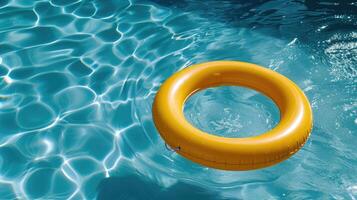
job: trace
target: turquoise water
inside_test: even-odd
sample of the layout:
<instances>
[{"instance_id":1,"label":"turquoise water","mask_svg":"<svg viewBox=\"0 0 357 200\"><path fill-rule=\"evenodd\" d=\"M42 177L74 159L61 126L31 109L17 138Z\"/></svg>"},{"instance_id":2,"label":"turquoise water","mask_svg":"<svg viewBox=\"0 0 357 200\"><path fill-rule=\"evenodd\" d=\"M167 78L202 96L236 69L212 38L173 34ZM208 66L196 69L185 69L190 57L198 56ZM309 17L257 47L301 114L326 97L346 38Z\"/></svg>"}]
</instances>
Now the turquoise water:
<instances>
[{"instance_id":1,"label":"turquoise water","mask_svg":"<svg viewBox=\"0 0 357 200\"><path fill-rule=\"evenodd\" d=\"M97 1L53 0L49 1L1 0L0 5L0 199L357 199L357 155L356 151L357 129L357 28L356 3L344 1L260 1L170 1L109 0ZM279 72L297 83L309 98L314 114L314 126L312 134L305 146L293 157L275 166L259 170L243 172L233 172L210 169L191 162L166 149L152 122L151 107L153 99L161 83L178 70L195 63L222 60L238 60L256 63ZM251 90L232 87L204 90L190 98L185 108L185 116L200 129L227 136L242 137L261 133L275 126L280 117L272 101Z\"/></svg>"}]
</instances>

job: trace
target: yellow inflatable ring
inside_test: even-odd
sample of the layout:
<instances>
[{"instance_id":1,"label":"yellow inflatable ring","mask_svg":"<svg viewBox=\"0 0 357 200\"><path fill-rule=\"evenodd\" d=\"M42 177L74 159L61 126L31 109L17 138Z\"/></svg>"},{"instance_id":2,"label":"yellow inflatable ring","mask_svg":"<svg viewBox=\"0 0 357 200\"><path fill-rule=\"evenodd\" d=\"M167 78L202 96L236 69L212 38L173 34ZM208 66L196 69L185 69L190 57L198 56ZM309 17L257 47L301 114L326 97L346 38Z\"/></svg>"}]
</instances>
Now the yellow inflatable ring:
<instances>
[{"instance_id":1,"label":"yellow inflatable ring","mask_svg":"<svg viewBox=\"0 0 357 200\"><path fill-rule=\"evenodd\" d=\"M300 149L306 141L310 133L312 126L312 112L308 100L300 88L287 78L274 71L259 66L254 64L232 61L217 61L194 65L180 71L169 78L165 82L160 88L155 98L153 105L153 117L155 125L162 137L170 147L183 156L193 161L209 167L227 170L250 170L266 167L280 162L288 158ZM242 86L254 89L263 93L272 99L280 109L280 122L275 128L263 134L257 136L244 138L230 138L222 137L206 133L191 125L185 118L183 112L183 106L188 97L200 90L210 87L222 86L223 85L231 85Z\"/></svg>"}]
</instances>

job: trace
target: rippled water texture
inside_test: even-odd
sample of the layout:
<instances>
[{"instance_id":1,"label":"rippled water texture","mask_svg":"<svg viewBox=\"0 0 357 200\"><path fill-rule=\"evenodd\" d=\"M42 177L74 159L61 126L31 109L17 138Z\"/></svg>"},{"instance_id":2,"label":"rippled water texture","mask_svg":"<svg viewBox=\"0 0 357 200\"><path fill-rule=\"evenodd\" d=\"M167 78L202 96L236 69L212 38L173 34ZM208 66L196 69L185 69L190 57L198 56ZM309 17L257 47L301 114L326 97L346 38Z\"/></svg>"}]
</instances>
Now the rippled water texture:
<instances>
[{"instance_id":1,"label":"rippled water texture","mask_svg":"<svg viewBox=\"0 0 357 200\"><path fill-rule=\"evenodd\" d=\"M2 0L0 4L0 199L230 199L357 199L357 154L356 150L357 102L357 28L356 3L345 1L279 0L241 1L237 0L215 1L193 1L155 0L151 1L123 0L88 1L54 0L50 1ZM221 59L238 60L256 63L279 72L296 82L308 96L314 112L314 126L312 134L306 145L293 157L282 163L266 169L244 172L229 172L207 168L191 162L166 149L153 124L151 114L152 101L161 83L175 72L194 63ZM229 87L202 91L190 99L185 109L186 116L197 127L214 133L239 135L260 133L273 127L279 119L273 103L254 91Z\"/></svg>"}]
</instances>

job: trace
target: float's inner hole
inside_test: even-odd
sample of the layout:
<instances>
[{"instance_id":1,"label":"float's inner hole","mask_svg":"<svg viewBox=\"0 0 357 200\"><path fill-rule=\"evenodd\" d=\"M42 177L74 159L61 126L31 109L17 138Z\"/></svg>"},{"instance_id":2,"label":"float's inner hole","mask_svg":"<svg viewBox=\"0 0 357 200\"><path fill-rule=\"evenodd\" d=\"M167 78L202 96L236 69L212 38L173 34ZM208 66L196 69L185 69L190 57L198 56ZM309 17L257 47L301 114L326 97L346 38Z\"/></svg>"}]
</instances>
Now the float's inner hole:
<instances>
[{"instance_id":1,"label":"float's inner hole","mask_svg":"<svg viewBox=\"0 0 357 200\"><path fill-rule=\"evenodd\" d=\"M219 86L201 90L189 97L184 106L184 114L187 120L196 127L205 132L224 137L236 138L237 137L249 137L262 134L270 130L276 126L280 119L280 113L278 108L274 102L268 97L263 94L249 88L233 86Z\"/></svg>"}]
</instances>

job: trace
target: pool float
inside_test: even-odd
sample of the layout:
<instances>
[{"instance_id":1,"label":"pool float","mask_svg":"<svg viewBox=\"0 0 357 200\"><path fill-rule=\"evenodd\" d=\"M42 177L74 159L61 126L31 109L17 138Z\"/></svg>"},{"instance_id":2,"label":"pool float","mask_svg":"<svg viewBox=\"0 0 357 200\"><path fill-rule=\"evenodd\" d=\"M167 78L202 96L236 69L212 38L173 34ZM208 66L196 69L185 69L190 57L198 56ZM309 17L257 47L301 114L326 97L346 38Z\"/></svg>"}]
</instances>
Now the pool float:
<instances>
[{"instance_id":1,"label":"pool float","mask_svg":"<svg viewBox=\"0 0 357 200\"><path fill-rule=\"evenodd\" d=\"M253 64L243 62L231 61L216 61L198 64L186 68L178 72L165 81L158 91L153 104L153 117L155 125L162 137L169 146L179 154L193 161L209 167L227 170L250 170L262 168L276 164L288 158L298 151L304 144L309 136L312 126L312 112L307 98L297 85L282 75L269 69ZM261 92L271 98L279 108L280 112L280 121L276 127L269 131L260 135L246 138L230 138L218 136L208 133L202 131L190 124L185 118L183 112L184 103L191 95L200 90L211 87L223 86L226 85L244 86Z\"/></svg>"}]
</instances>

